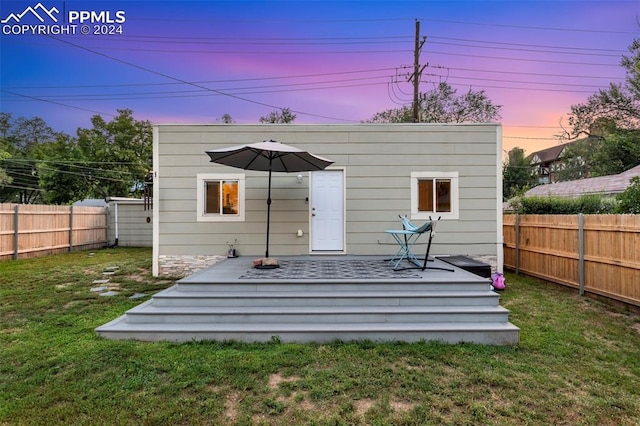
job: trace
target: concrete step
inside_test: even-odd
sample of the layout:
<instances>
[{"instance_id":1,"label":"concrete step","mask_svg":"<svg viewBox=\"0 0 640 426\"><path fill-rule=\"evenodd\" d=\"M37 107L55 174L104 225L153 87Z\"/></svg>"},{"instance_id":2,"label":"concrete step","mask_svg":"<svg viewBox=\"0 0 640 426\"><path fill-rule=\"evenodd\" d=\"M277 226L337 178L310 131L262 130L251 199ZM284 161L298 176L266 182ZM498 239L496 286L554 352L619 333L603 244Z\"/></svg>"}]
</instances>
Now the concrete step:
<instances>
[{"instance_id":1,"label":"concrete step","mask_svg":"<svg viewBox=\"0 0 640 426\"><path fill-rule=\"evenodd\" d=\"M180 291L176 286L154 295L153 299L155 306L190 306L197 307L210 306L232 307L249 306L276 307L309 306L450 306L454 305L467 306L497 306L500 298L497 293L486 290L482 291L435 291L419 292L401 291L337 292L303 291L237 292L233 291L223 292L189 292Z\"/></svg>"},{"instance_id":2,"label":"concrete step","mask_svg":"<svg viewBox=\"0 0 640 426\"><path fill-rule=\"evenodd\" d=\"M397 341L412 342L436 340L448 343L470 342L479 344L506 345L517 344L519 337L519 328L509 323L479 323L475 322L465 323L427 323L423 324L409 323L357 323L313 324L267 323L258 324L236 323L219 324L201 323L130 324L123 316L96 329L97 333L103 337L111 339L133 339L145 341L169 341L184 342L194 340L213 340L220 341L231 340L245 342L264 342L276 339L282 342L315 342L324 343L337 340L348 341L370 340L375 341Z\"/></svg>"},{"instance_id":3,"label":"concrete step","mask_svg":"<svg viewBox=\"0 0 640 426\"><path fill-rule=\"evenodd\" d=\"M398 291L419 291L423 292L432 291L474 291L490 289L490 281L479 278L475 280L463 280L455 282L440 282L413 280L409 282L403 281L386 282L356 281L335 280L335 283L328 279L321 282L310 280L306 282L281 280L268 282L246 282L242 281L206 283L204 282L180 281L176 284L180 292L226 292L230 291L243 292L280 292L284 291L313 292L327 291L338 292Z\"/></svg>"},{"instance_id":4,"label":"concrete step","mask_svg":"<svg viewBox=\"0 0 640 426\"><path fill-rule=\"evenodd\" d=\"M321 307L313 306L289 307L186 307L156 306L150 301L128 311L126 315L128 323L213 323L217 324L240 323L251 324L274 323L311 323L315 324L326 323L407 323L476 322L481 323L508 322L508 311L500 306L456 306L452 307L432 306L330 306Z\"/></svg>"}]
</instances>

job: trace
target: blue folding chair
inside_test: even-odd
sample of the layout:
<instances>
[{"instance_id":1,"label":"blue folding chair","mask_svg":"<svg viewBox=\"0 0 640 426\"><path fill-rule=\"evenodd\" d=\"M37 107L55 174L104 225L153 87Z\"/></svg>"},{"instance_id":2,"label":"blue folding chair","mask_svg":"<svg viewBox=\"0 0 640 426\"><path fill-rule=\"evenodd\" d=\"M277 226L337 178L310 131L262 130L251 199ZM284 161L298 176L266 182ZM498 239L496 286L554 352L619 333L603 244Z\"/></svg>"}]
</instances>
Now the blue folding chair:
<instances>
[{"instance_id":1,"label":"blue folding chair","mask_svg":"<svg viewBox=\"0 0 640 426\"><path fill-rule=\"evenodd\" d=\"M428 267L429 256L432 240L435 235L435 227L440 218L435 221L431 219L420 226L417 226L410 221L406 215L401 217L403 230L385 230L385 232L391 235L399 245L398 251L389 261L393 263L393 270L418 269L423 271L427 269L435 269L453 272L453 269L436 267ZM424 259L420 259L414 254L412 249L420 237L426 233L429 235L426 252ZM415 266L399 268L400 264L405 260Z\"/></svg>"}]
</instances>

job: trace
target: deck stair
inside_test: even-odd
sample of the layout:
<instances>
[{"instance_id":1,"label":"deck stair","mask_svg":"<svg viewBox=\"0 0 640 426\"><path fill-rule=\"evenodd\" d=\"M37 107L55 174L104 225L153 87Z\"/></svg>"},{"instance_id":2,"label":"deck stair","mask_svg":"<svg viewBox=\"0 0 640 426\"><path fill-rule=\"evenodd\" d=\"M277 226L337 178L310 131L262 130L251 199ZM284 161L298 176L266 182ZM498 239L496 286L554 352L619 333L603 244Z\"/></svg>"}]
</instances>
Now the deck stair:
<instances>
[{"instance_id":1,"label":"deck stair","mask_svg":"<svg viewBox=\"0 0 640 426\"><path fill-rule=\"evenodd\" d=\"M250 342L277 339L283 342L329 342L335 340L407 341L438 340L450 343L467 342L502 345L517 344L520 330L508 321L509 311L499 305L499 294L491 291L490 281L455 267L455 272L430 270L417 272L414 277L397 279L367 278L337 279L333 277L309 279L241 279L243 267L239 267L234 259L182 280L172 287L156 294L149 300L131 309L122 316L96 329L98 334L109 339L131 339L149 341L231 340Z\"/></svg>"}]
</instances>

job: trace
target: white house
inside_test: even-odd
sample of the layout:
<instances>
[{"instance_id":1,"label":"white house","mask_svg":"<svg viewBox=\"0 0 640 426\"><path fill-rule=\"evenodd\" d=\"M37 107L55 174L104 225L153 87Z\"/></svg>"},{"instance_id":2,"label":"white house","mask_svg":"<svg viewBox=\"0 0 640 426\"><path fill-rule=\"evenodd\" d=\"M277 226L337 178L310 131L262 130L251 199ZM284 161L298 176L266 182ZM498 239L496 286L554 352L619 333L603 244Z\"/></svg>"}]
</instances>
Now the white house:
<instances>
[{"instance_id":1,"label":"white house","mask_svg":"<svg viewBox=\"0 0 640 426\"><path fill-rule=\"evenodd\" d=\"M501 172L502 130L500 124L443 124L267 125L166 125L154 126L153 245L153 273L157 276L164 263L183 257L226 255L229 244L234 242L240 256L262 256L265 248L267 172L243 170L211 163L204 151L273 139L335 161L327 170L301 173L274 173L272 178L270 250L272 256L322 254L387 255L397 250L384 230L400 227L399 215L408 215L416 223L440 217L431 253L437 255L459 254L497 256L498 270L502 271L502 195Z\"/></svg>"}]
</instances>

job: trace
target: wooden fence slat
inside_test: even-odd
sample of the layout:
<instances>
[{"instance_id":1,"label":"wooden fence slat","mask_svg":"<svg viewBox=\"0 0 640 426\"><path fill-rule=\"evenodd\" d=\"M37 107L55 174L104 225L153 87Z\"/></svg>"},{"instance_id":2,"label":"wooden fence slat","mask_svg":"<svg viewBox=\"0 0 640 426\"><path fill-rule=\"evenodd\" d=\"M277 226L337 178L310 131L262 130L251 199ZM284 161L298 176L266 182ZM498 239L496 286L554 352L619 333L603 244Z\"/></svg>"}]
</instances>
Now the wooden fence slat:
<instances>
[{"instance_id":1,"label":"wooden fence slat","mask_svg":"<svg viewBox=\"0 0 640 426\"><path fill-rule=\"evenodd\" d=\"M107 209L103 207L32 205L0 204L0 226L2 230L0 234L0 261L11 259L26 258L64 252L75 248L86 249L98 248L106 245L107 239Z\"/></svg>"},{"instance_id":2,"label":"wooden fence slat","mask_svg":"<svg viewBox=\"0 0 640 426\"><path fill-rule=\"evenodd\" d=\"M505 267L552 282L565 285L627 303L640 306L640 215L585 215L581 218L577 215L505 215L503 219L504 263Z\"/></svg>"}]
</instances>

